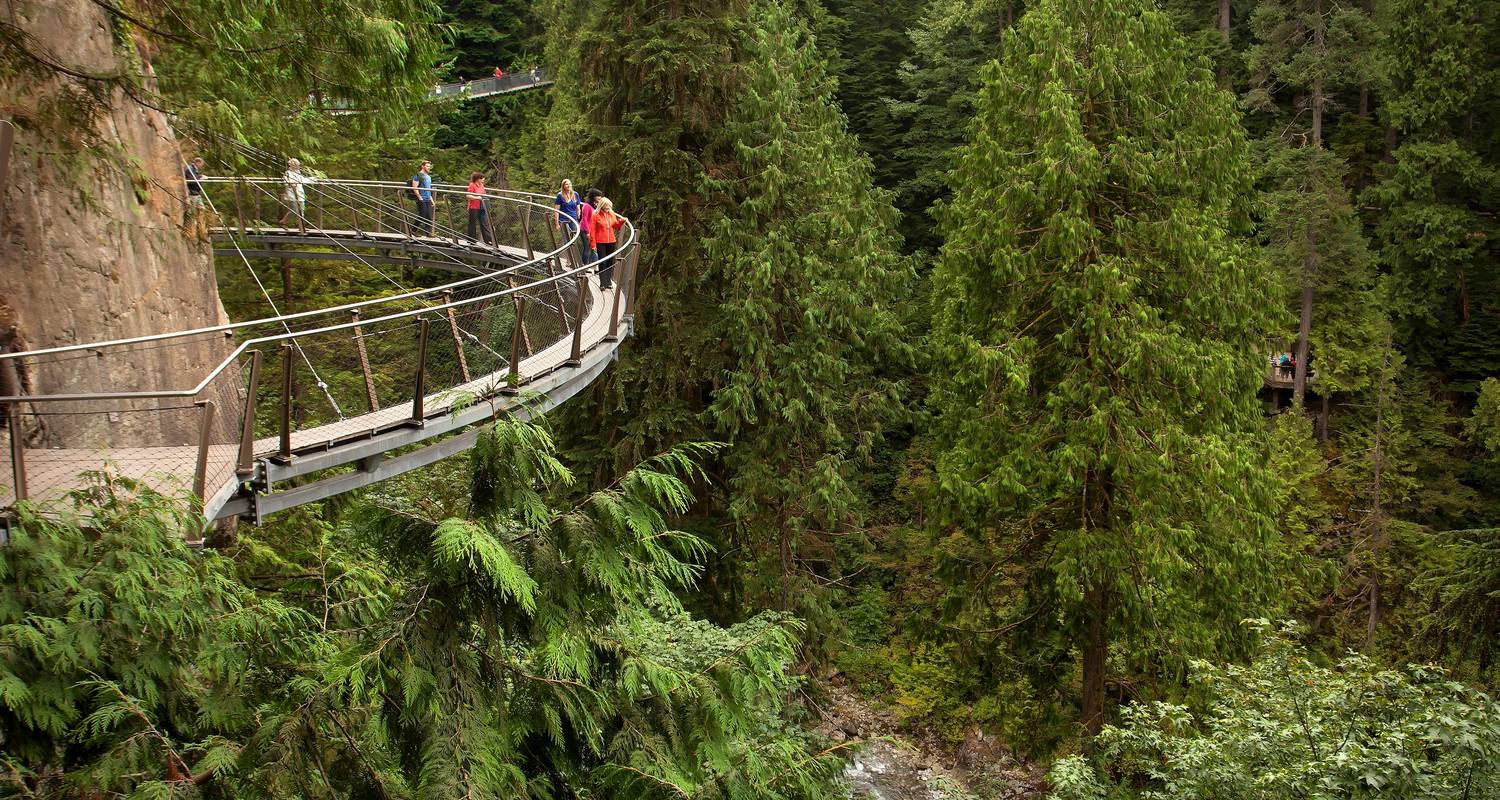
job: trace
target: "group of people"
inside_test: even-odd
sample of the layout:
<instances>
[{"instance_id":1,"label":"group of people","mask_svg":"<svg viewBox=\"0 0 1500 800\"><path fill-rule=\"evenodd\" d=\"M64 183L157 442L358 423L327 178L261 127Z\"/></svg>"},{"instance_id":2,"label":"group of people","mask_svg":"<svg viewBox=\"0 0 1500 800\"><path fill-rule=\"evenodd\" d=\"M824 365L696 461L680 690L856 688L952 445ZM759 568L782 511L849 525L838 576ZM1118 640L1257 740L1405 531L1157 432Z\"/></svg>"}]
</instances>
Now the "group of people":
<instances>
[{"instance_id":1,"label":"group of people","mask_svg":"<svg viewBox=\"0 0 1500 800\"><path fill-rule=\"evenodd\" d=\"M579 233L586 263L607 259L598 271L601 289L609 289L612 285L613 259L609 258L615 252L618 242L618 231L628 222L627 218L614 212L612 201L597 189L590 189L586 197L580 197L574 190L571 180L563 179L559 193L553 198L558 210L557 222L564 230L577 229Z\"/></svg>"},{"instance_id":2,"label":"group of people","mask_svg":"<svg viewBox=\"0 0 1500 800\"><path fill-rule=\"evenodd\" d=\"M470 81L461 75L457 77L458 92L460 95L468 93ZM498 66L493 69L492 77L496 79L504 78L507 74L501 67ZM434 93L440 95L444 93L444 84L434 84ZM540 72L539 68L533 67L529 72L531 78L535 79L540 76Z\"/></svg>"},{"instance_id":3,"label":"group of people","mask_svg":"<svg viewBox=\"0 0 1500 800\"><path fill-rule=\"evenodd\" d=\"M585 264L605 260L598 273L602 289L612 288L613 256L618 244L618 232L629 220L615 211L612 201L597 189L591 189L585 198L576 192L570 179L564 179L553 201L558 209L556 223L566 234L578 230ZM470 174L465 193L468 215L466 235L469 240L493 246L495 242L490 223L484 173L475 171ZM435 235L434 216L435 207L430 160L420 162L419 171L408 180L408 189L416 205L420 232L430 236Z\"/></svg>"}]
</instances>

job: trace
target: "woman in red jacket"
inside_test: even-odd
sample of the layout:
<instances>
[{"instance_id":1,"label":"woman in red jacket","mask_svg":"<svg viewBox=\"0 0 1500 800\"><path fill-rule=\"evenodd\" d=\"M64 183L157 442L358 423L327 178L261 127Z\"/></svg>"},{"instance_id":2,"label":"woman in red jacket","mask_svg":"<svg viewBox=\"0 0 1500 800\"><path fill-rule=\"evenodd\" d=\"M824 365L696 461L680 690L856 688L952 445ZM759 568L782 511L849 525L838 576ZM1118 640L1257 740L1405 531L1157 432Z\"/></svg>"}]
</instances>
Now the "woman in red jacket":
<instances>
[{"instance_id":1,"label":"woman in red jacket","mask_svg":"<svg viewBox=\"0 0 1500 800\"><path fill-rule=\"evenodd\" d=\"M468 212L468 220L467 235L470 240L477 242L476 227L485 244L493 244L493 238L490 227L485 200L485 184L482 172L476 171L471 173L471 179L466 192Z\"/></svg>"},{"instance_id":2,"label":"woman in red jacket","mask_svg":"<svg viewBox=\"0 0 1500 800\"><path fill-rule=\"evenodd\" d=\"M612 286L611 277L614 264L611 258L617 247L617 231L629 220L614 212L611 199L604 197L600 197L597 208L592 215L589 235L601 264L599 275L601 289L608 289Z\"/></svg>"}]
</instances>

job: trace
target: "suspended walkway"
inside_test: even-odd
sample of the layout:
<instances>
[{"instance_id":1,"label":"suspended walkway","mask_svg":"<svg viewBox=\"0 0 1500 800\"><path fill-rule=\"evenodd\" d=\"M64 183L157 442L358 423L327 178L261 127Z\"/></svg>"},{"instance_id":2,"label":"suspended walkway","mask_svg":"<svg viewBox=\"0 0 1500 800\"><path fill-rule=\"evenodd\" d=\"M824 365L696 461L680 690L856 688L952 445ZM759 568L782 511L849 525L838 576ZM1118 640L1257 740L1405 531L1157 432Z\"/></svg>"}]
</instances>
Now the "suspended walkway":
<instances>
[{"instance_id":1,"label":"suspended walkway","mask_svg":"<svg viewBox=\"0 0 1500 800\"><path fill-rule=\"evenodd\" d=\"M603 262L587 263L576 229L556 226L557 212L547 196L489 190L489 228L468 236L464 187L435 185L435 220L421 218L404 183L321 179L307 185L300 214L281 178L203 179L221 280L254 281L272 308L272 316L199 329L0 355L0 374L26 373L41 393L0 394L6 424L0 443L7 468L0 478L0 509L22 500L50 502L100 480L136 482L162 491L191 490L209 519L242 516L258 521L269 514L369 485L460 452L473 444L477 426L502 414L526 419L576 395L604 371L631 330L639 243L634 227L621 228L617 253ZM297 286L337 279L318 266L325 261L349 262L349 303L294 312L278 307L269 288L279 266L283 306L296 300ZM148 375L190 375L175 385L155 385ZM417 277L438 285L411 289ZM613 273L613 285L601 285L601 273Z\"/></svg>"},{"instance_id":2,"label":"suspended walkway","mask_svg":"<svg viewBox=\"0 0 1500 800\"><path fill-rule=\"evenodd\" d=\"M425 95L428 101L445 101L477 99L512 93L551 85L555 82L545 70L533 69L524 72L450 83L437 84ZM343 100L330 100L321 107L328 113L338 115L364 113Z\"/></svg>"},{"instance_id":3,"label":"suspended walkway","mask_svg":"<svg viewBox=\"0 0 1500 800\"><path fill-rule=\"evenodd\" d=\"M428 96L429 100L475 99L540 87L552 84L553 80L545 70L534 69L525 72L452 83L436 85Z\"/></svg>"}]
</instances>

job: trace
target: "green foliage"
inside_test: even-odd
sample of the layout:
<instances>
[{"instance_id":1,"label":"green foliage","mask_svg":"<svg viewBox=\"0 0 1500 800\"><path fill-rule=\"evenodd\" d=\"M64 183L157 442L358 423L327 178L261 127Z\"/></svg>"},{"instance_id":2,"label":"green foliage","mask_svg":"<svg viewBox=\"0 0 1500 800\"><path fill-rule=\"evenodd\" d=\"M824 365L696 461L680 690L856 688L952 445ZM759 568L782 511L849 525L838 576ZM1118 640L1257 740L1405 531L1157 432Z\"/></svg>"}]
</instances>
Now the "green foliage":
<instances>
[{"instance_id":1,"label":"green foliage","mask_svg":"<svg viewBox=\"0 0 1500 800\"><path fill-rule=\"evenodd\" d=\"M731 544L748 554L733 582L755 599L725 616L768 602L822 618L817 581L830 570L831 538L858 525L863 506L851 473L901 410L902 383L887 372L906 355L893 307L908 286L910 267L897 257L893 209L872 186L869 162L860 156L832 99L833 89L806 25L784 4L647 4L624 2L591 5L580 26L570 7L555 22L577 33L558 37L560 101L554 109L559 156L582 174L598 176L606 192L643 227L652 242L640 264L640 331L591 404L575 407L577 427L591 433L602 423L611 425L613 457L599 469L605 474L656 443L711 436L730 443L714 476L727 494L696 507L709 520L727 520ZM584 109L587 128L573 128L572 108ZM619 33L619 20L630 20L628 35Z\"/></svg>"},{"instance_id":2,"label":"green foliage","mask_svg":"<svg viewBox=\"0 0 1500 800\"><path fill-rule=\"evenodd\" d=\"M1130 664L1226 650L1240 637L1236 621L1245 609L1276 603L1281 560L1254 392L1261 382L1265 302L1271 286L1244 237L1250 181L1248 153L1227 94L1217 89L1208 70L1181 59L1181 39L1166 18L1142 3L1058 1L1034 6L1007 40L1005 61L986 70L976 127L950 178L955 197L944 213L946 239L934 286L944 303L936 333L937 492L932 504L939 527L973 543L956 546L949 574L960 613L1064 658L1068 640L1083 650L1086 722L1100 711L1105 651L1118 642Z\"/></svg>"},{"instance_id":3,"label":"green foliage","mask_svg":"<svg viewBox=\"0 0 1500 800\"><path fill-rule=\"evenodd\" d=\"M1500 704L1427 666L1392 671L1363 656L1350 655L1327 667L1294 640L1294 627L1274 633L1261 621L1266 640L1249 666L1194 663L1194 679L1213 699L1199 714L1184 706L1153 702L1128 708L1119 727L1107 727L1097 739L1093 761L1077 755L1062 760L1052 769L1053 798L1060 800L1215 797L1230 800L1288 798L1483 798L1500 792Z\"/></svg>"},{"instance_id":4,"label":"green foliage","mask_svg":"<svg viewBox=\"0 0 1500 800\"><path fill-rule=\"evenodd\" d=\"M1314 387L1323 393L1358 392L1369 387L1381 359L1385 357L1386 325L1377 289L1373 261L1344 183L1346 168L1340 156L1320 147L1290 147L1278 142L1264 142L1257 148L1262 157L1264 178L1271 188L1262 195L1265 218L1262 227L1269 262L1280 273L1287 310L1278 343L1296 341L1295 321L1304 288L1312 286L1315 301L1310 307L1310 344L1316 361Z\"/></svg>"},{"instance_id":5,"label":"green foliage","mask_svg":"<svg viewBox=\"0 0 1500 800\"><path fill-rule=\"evenodd\" d=\"M257 704L257 663L266 657L287 656L312 620L304 610L272 598L262 598L236 578L234 562L215 553L191 551L184 542L201 532L202 522L184 511L184 501L100 479L84 496L88 517L21 504L8 544L0 554L0 735L5 740L4 779L8 791L67 797L74 787L105 786L117 791L150 793L193 773L233 773L233 747L215 734L243 723ZM220 688L241 685L239 693L221 692Z\"/></svg>"},{"instance_id":6,"label":"green foliage","mask_svg":"<svg viewBox=\"0 0 1500 800\"><path fill-rule=\"evenodd\" d=\"M1491 298L1496 290L1483 278L1496 257L1495 200L1500 181L1492 149L1487 159L1473 135L1477 115L1500 112L1482 93L1500 77L1500 66L1484 53L1493 53L1500 5L1490 2L1473 5L1447 0L1391 0L1383 5L1382 26L1386 33L1381 53L1387 74L1385 114L1389 123L1405 137L1378 183L1367 191L1365 203L1380 209L1374 226L1381 257L1392 278L1392 315L1401 322L1416 364L1441 366L1449 337L1495 327ZM1484 362L1466 365L1465 371L1483 377L1500 372L1500 357L1492 351Z\"/></svg>"},{"instance_id":7,"label":"green foliage","mask_svg":"<svg viewBox=\"0 0 1500 800\"><path fill-rule=\"evenodd\" d=\"M1492 683L1495 665L1494 655L1500 648L1500 553L1500 529L1486 529L1447 531L1437 537L1442 556L1416 582L1420 594L1431 602L1431 612L1423 617L1421 631L1439 655L1454 651L1458 664L1464 667L1473 666L1477 678Z\"/></svg>"},{"instance_id":8,"label":"green foliage","mask_svg":"<svg viewBox=\"0 0 1500 800\"><path fill-rule=\"evenodd\" d=\"M1482 447L1492 453L1500 454L1500 378L1488 378L1480 385L1476 404L1471 418L1465 425L1470 437Z\"/></svg>"},{"instance_id":9,"label":"green foliage","mask_svg":"<svg viewBox=\"0 0 1500 800\"><path fill-rule=\"evenodd\" d=\"M958 147L963 144L972 126L982 67L996 57L997 48L1024 4L1015 0L929 0L909 32L911 55L899 68L902 90L890 99L890 112L903 131L898 145L883 157L895 163L889 170L901 177L895 188L898 207L902 213L901 231L910 248L935 252L941 242L931 210L937 201L948 196L947 175Z\"/></svg>"},{"instance_id":10,"label":"green foliage","mask_svg":"<svg viewBox=\"0 0 1500 800\"><path fill-rule=\"evenodd\" d=\"M579 498L564 492L571 480L545 430L505 421L484 430L468 468L440 467L475 487L470 497L413 491L420 479L351 508L342 525L321 524L307 511L224 554L187 552L181 532L196 521L156 495L99 498L86 531L77 519L57 522L26 509L3 562L8 588L0 604L0 699L8 781L17 792L66 797L71 786L155 796L188 790L188 780L224 797L558 797L567 796L765 798L828 796L837 764L789 725L786 699L798 684L789 667L801 625L784 615L762 614L727 629L693 619L674 595L694 580L706 546L668 523L691 499L688 483L712 448L684 445L625 473L615 485Z\"/></svg>"}]
</instances>

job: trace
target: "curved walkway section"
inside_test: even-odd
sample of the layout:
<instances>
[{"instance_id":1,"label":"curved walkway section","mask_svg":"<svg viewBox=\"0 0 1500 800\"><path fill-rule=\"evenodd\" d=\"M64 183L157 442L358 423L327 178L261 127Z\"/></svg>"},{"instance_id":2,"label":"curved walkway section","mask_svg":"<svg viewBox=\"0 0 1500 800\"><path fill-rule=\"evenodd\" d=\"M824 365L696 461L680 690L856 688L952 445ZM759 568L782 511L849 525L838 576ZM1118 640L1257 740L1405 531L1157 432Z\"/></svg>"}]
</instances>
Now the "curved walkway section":
<instances>
[{"instance_id":1,"label":"curved walkway section","mask_svg":"<svg viewBox=\"0 0 1500 800\"><path fill-rule=\"evenodd\" d=\"M589 264L573 226L557 224L557 212L542 196L490 191L474 224L459 225L455 212L469 201L461 187L434 186L433 202L421 208L402 183L328 180L288 187L280 178L204 179L220 280L243 280L263 292L273 316L207 328L0 356L0 369L22 369L49 393L0 396L7 424L0 440L9 467L0 478L0 506L56 500L85 487L117 486L194 491L209 519L240 515L252 519L368 485L462 451L474 442L474 426L503 414L526 418L567 400L604 371L632 326L634 273L640 245L633 227L622 229L619 251L606 261ZM385 287L341 305L294 312L277 306L296 302L298 285L327 280L319 265L330 260L355 264L356 285ZM174 365L183 385L156 386L144 375L163 374L162 364Z\"/></svg>"}]
</instances>

